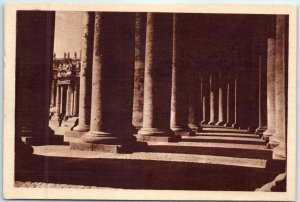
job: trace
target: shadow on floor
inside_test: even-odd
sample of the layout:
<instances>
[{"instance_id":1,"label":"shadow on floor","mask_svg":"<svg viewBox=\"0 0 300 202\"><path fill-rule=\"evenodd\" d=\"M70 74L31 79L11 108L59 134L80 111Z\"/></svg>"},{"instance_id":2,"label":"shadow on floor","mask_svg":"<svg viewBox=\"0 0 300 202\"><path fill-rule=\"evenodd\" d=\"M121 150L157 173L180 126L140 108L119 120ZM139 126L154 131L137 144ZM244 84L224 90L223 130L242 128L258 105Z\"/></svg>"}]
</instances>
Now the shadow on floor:
<instances>
[{"instance_id":1,"label":"shadow on floor","mask_svg":"<svg viewBox=\"0 0 300 202\"><path fill-rule=\"evenodd\" d=\"M264 169L219 165L192 163L144 160L110 159L95 159L77 158L49 157L33 155L32 157L24 160L17 161L16 164L15 180L21 181L44 182L49 183L68 184L107 187L131 189L187 190L211 190L234 191L252 191L266 183L272 181L278 172L272 164L272 169ZM278 169L282 169L278 164Z\"/></svg>"}]
</instances>

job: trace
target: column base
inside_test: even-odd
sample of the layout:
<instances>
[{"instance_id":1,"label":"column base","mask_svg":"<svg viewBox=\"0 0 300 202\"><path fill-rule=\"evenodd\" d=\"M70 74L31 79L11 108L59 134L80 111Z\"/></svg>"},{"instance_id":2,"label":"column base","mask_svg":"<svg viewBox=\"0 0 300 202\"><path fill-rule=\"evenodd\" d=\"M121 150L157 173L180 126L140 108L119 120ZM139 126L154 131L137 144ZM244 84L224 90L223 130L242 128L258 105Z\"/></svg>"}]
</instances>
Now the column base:
<instances>
[{"instance_id":1,"label":"column base","mask_svg":"<svg viewBox=\"0 0 300 202\"><path fill-rule=\"evenodd\" d=\"M224 126L224 121L219 121L221 122L217 122L216 125L220 126Z\"/></svg>"},{"instance_id":2,"label":"column base","mask_svg":"<svg viewBox=\"0 0 300 202\"><path fill-rule=\"evenodd\" d=\"M73 138L80 138L88 132L84 131L86 132L82 131L76 131L72 130L74 131L65 131L64 136L64 137Z\"/></svg>"},{"instance_id":3,"label":"column base","mask_svg":"<svg viewBox=\"0 0 300 202\"><path fill-rule=\"evenodd\" d=\"M272 156L273 160L286 160L286 149L282 147L281 146L281 145L278 146L273 149L273 154Z\"/></svg>"},{"instance_id":4,"label":"column base","mask_svg":"<svg viewBox=\"0 0 300 202\"><path fill-rule=\"evenodd\" d=\"M267 130L267 127L265 126L260 126L262 127L258 127L255 131L255 134L260 136L261 138L263 136L263 132Z\"/></svg>"},{"instance_id":5,"label":"column base","mask_svg":"<svg viewBox=\"0 0 300 202\"><path fill-rule=\"evenodd\" d=\"M204 120L199 123L201 124L208 124L209 121L205 120Z\"/></svg>"},{"instance_id":6,"label":"column base","mask_svg":"<svg viewBox=\"0 0 300 202\"><path fill-rule=\"evenodd\" d=\"M228 127L232 127L233 124L231 123L226 123L222 126Z\"/></svg>"},{"instance_id":7,"label":"column base","mask_svg":"<svg viewBox=\"0 0 300 202\"><path fill-rule=\"evenodd\" d=\"M275 133L272 131L267 129L267 130L263 132L262 139L268 141L269 141L270 137Z\"/></svg>"},{"instance_id":8,"label":"column base","mask_svg":"<svg viewBox=\"0 0 300 202\"><path fill-rule=\"evenodd\" d=\"M215 125L216 123L216 121L209 121L208 124L211 125Z\"/></svg>"},{"instance_id":9,"label":"column base","mask_svg":"<svg viewBox=\"0 0 300 202\"><path fill-rule=\"evenodd\" d=\"M82 125L78 124L80 125L75 126L73 129L74 132L88 132L90 127L90 125Z\"/></svg>"},{"instance_id":10,"label":"column base","mask_svg":"<svg viewBox=\"0 0 300 202\"><path fill-rule=\"evenodd\" d=\"M41 137L22 137L22 141L27 145L37 146L44 145L53 145L62 144L63 142L63 136L59 135L51 135L53 136L43 137L45 136Z\"/></svg>"},{"instance_id":11,"label":"column base","mask_svg":"<svg viewBox=\"0 0 300 202\"><path fill-rule=\"evenodd\" d=\"M55 135L53 130L49 127L48 129L44 131L43 130L26 133L26 136L23 136L23 132L21 138L24 143L28 145L32 145L36 146L41 145L48 145L59 144L63 143L63 136L59 135ZM44 132L46 131L46 133Z\"/></svg>"},{"instance_id":12,"label":"column base","mask_svg":"<svg viewBox=\"0 0 300 202\"><path fill-rule=\"evenodd\" d=\"M33 149L30 145L26 144L23 142L22 141L20 137L18 138L20 139L16 140L15 145L15 155L16 159L29 157L30 156L33 154Z\"/></svg>"},{"instance_id":13,"label":"column base","mask_svg":"<svg viewBox=\"0 0 300 202\"><path fill-rule=\"evenodd\" d=\"M172 130L168 129L163 130L156 128L141 128L143 129L139 130L137 136L136 134L136 138L140 141L145 141L166 142L178 142L181 138L181 136L175 135L175 134Z\"/></svg>"},{"instance_id":14,"label":"column base","mask_svg":"<svg viewBox=\"0 0 300 202\"><path fill-rule=\"evenodd\" d=\"M172 127L171 129L174 133L175 135L184 136L191 136L195 134L195 133L192 128L188 127ZM195 128L197 128L196 125Z\"/></svg>"},{"instance_id":15,"label":"column base","mask_svg":"<svg viewBox=\"0 0 300 202\"><path fill-rule=\"evenodd\" d=\"M143 127L139 126L132 125L131 132L133 134L137 134L138 132L138 131Z\"/></svg>"},{"instance_id":16,"label":"column base","mask_svg":"<svg viewBox=\"0 0 300 202\"><path fill-rule=\"evenodd\" d=\"M201 127L194 124L189 124L188 126L191 132L190 136L192 136L196 135L197 131L198 133L199 127L201 132Z\"/></svg>"},{"instance_id":17,"label":"column base","mask_svg":"<svg viewBox=\"0 0 300 202\"><path fill-rule=\"evenodd\" d=\"M236 123L234 123L230 126L233 128L238 129L239 127L240 126Z\"/></svg>"},{"instance_id":18,"label":"column base","mask_svg":"<svg viewBox=\"0 0 300 202\"><path fill-rule=\"evenodd\" d=\"M109 153L129 153L146 151L148 150L148 146L147 143L143 142L133 142L125 144L102 144L88 143L82 140L82 139L78 139L80 140L77 140L70 142L70 149L75 150L95 151L97 151Z\"/></svg>"},{"instance_id":19,"label":"column base","mask_svg":"<svg viewBox=\"0 0 300 202\"><path fill-rule=\"evenodd\" d=\"M281 141L273 136L272 135L269 139L269 141L267 145L268 148L272 149L278 146L279 146L280 142Z\"/></svg>"}]
</instances>

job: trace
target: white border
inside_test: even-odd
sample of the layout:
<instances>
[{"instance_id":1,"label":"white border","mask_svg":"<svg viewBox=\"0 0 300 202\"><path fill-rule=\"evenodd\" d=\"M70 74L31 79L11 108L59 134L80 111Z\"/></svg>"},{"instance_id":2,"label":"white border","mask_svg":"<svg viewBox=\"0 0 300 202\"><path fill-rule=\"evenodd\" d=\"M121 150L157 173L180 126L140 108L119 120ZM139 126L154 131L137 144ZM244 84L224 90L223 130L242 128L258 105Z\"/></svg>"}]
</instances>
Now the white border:
<instances>
[{"instance_id":1,"label":"white border","mask_svg":"<svg viewBox=\"0 0 300 202\"><path fill-rule=\"evenodd\" d=\"M32 4L24 3L5 4L5 36L5 46L4 59L5 63L4 74L4 121L3 128L4 132L3 143L3 158L4 162L3 167L3 189L4 198L9 199L83 199L87 200L91 199L136 200L214 200L228 200L293 201L295 200L296 160L296 6L292 5L275 4L271 5L261 4L194 4L125 4L63 3L36 3ZM287 192L282 193L252 192L214 191L177 191L137 190L113 189L98 190L39 188L14 188L14 127L15 95L15 57L16 35L16 10L37 10L72 11L102 11L157 12L211 13L262 14L289 14L289 50L288 113L288 135L287 188Z\"/></svg>"}]
</instances>

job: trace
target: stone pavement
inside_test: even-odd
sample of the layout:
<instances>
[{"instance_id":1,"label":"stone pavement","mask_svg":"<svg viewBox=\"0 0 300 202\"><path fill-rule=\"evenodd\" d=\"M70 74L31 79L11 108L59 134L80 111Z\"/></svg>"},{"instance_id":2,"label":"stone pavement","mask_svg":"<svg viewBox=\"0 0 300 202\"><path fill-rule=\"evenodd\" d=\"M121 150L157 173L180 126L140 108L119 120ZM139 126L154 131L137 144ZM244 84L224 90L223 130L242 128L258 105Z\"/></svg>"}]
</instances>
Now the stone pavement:
<instances>
[{"instance_id":1,"label":"stone pavement","mask_svg":"<svg viewBox=\"0 0 300 202\"><path fill-rule=\"evenodd\" d=\"M108 187L104 187L88 186L80 185L66 184L48 183L41 182L23 181L15 181L15 187L24 188L56 188L79 189L109 189Z\"/></svg>"},{"instance_id":2,"label":"stone pavement","mask_svg":"<svg viewBox=\"0 0 300 202\"><path fill-rule=\"evenodd\" d=\"M244 131L234 133L225 129L222 132L208 131L189 137L183 137L182 141L177 143L149 143L149 152L136 152L132 154L121 154L90 151L71 150L67 144L59 145L52 145L34 146L34 154L32 158L25 159L20 162L16 175L16 187L72 188L85 189L97 188L130 189L193 190L253 191L268 182L274 179L275 169L269 170L271 155L271 151L264 146L258 136ZM55 130L55 134L61 135L72 126L76 118L71 118L59 127L56 119L50 120L50 127Z\"/></svg>"}]
</instances>

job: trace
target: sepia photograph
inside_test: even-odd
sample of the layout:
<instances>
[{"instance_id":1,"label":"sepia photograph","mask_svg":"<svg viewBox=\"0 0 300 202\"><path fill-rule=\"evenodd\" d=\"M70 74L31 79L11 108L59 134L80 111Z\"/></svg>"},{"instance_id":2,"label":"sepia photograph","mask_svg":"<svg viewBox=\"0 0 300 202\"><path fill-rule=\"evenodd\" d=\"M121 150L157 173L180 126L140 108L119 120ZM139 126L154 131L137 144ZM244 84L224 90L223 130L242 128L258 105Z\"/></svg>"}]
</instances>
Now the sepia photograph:
<instances>
[{"instance_id":1,"label":"sepia photograph","mask_svg":"<svg viewBox=\"0 0 300 202\"><path fill-rule=\"evenodd\" d=\"M278 200L282 201L295 200L296 145L296 8L291 5L229 5L223 4L159 5L43 4L6 4L5 9L5 43L4 146L4 197L8 199L71 199L166 200Z\"/></svg>"}]
</instances>

